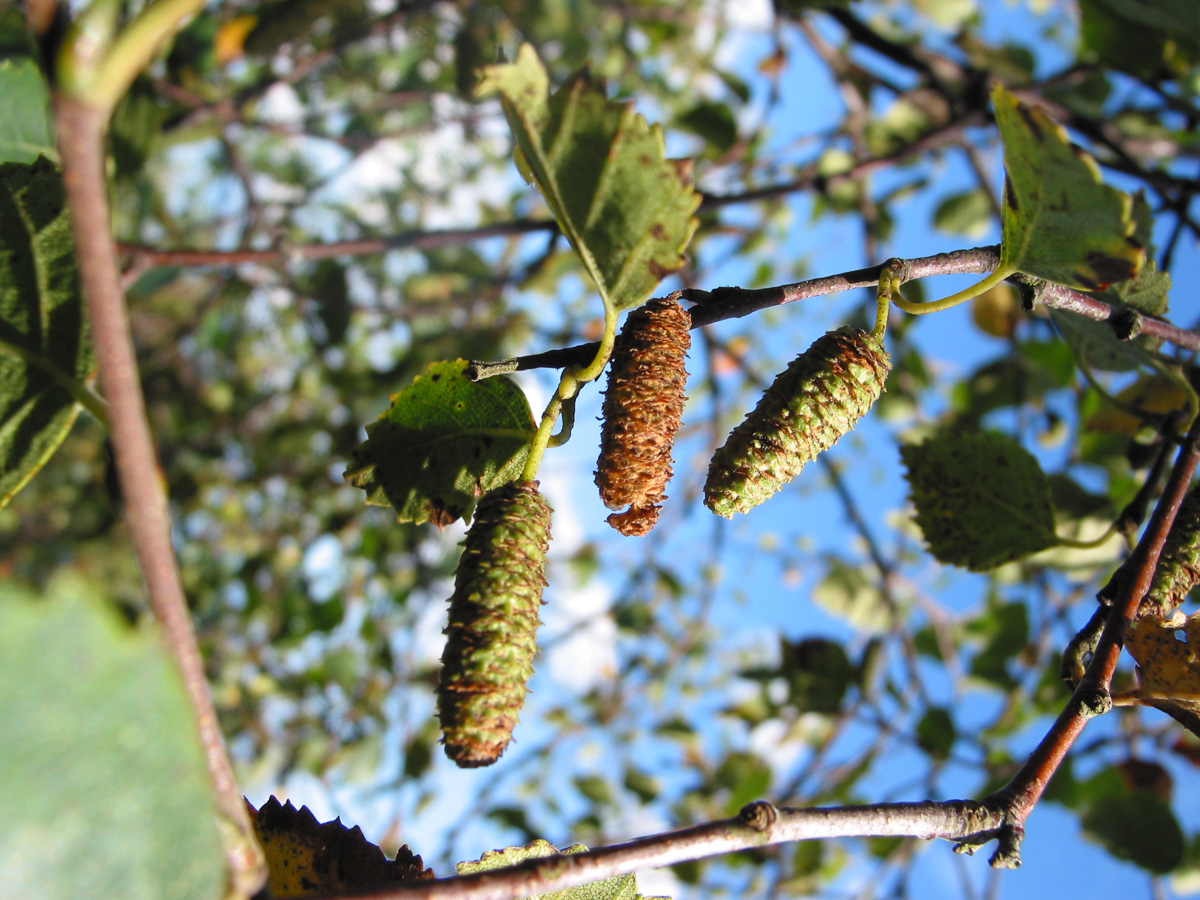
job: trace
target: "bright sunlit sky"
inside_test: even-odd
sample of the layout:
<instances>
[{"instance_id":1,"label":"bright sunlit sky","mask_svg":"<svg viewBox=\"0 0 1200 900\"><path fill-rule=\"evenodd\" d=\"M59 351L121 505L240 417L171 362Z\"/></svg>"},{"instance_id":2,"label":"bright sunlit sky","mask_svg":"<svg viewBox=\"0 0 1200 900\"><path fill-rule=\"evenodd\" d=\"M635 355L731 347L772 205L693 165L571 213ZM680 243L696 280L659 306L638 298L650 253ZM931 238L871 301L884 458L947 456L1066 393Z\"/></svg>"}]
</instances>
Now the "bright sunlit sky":
<instances>
[{"instance_id":1,"label":"bright sunlit sky","mask_svg":"<svg viewBox=\"0 0 1200 900\"><path fill-rule=\"evenodd\" d=\"M716 566L720 581L711 623L749 658L773 659L780 630L791 638L816 634L862 643L847 625L810 602L811 572L781 572L775 560L755 561L755 550L763 541L838 549L857 540L815 466L752 516L721 524L693 501L687 509L667 502L663 524L675 527L667 552ZM609 529L592 481L598 437L599 391L590 388L581 397L574 436L566 447L549 451L540 479L554 509L551 585L543 613L543 648L528 707L545 708L614 675L619 640L615 624L606 614L616 580L611 569L580 586L564 564L586 541L620 541ZM1083 896L1077 875L1087 871L1087 895L1093 899L1149 896L1148 877L1079 839L1076 819L1044 803L1030 820L1022 870L1002 877L1000 897ZM365 221L385 221L379 193L416 159L415 179L433 184L443 179L446 161L474 151L457 125L446 125L414 150L409 144L385 141L347 167L324 193L354 206ZM449 872L439 856L443 834L472 796L522 753L547 739L529 715L518 731L518 743L492 771L460 771L438 754L440 793L434 802L407 820L406 835L441 875ZM784 78L784 108L772 112L772 139L793 147L797 136L822 133L841 118L841 102L824 69L795 34L784 32L791 54ZM976 183L966 166L949 154L933 171L938 187L897 207L900 222L884 252L889 256L923 256L972 244L998 243L998 232L970 240L929 230L931 208L940 198ZM853 490L872 505L866 513L877 536L905 509L905 489L889 423L868 419L851 438L872 446L872 454L845 474ZM755 87L755 102L745 112L743 128L759 123L764 91L756 64L772 52L776 27L768 0L722 0L741 30L719 49L724 64ZM917 340L948 377L1004 352L1004 344L984 336L970 324L968 308L962 307L922 321ZM295 774L286 785L286 798L309 807L323 820L339 815L377 841L394 813L396 798L369 798ZM825 219L810 231L794 229L798 246L779 246L781 258L807 259L811 275L830 274L881 261L863 259L858 223ZM944 843L928 848L915 863L914 895L926 898L964 897L964 880L981 892L989 876L986 855L964 861ZM830 298L772 313L787 324L768 345L775 359L788 360L862 302L862 294ZM481 201L503 203L517 176L453 195L453 201L424 221L431 229L475 225ZM344 563L338 542L329 536L310 545L302 562L316 598L340 588ZM982 0L987 33L1028 41L1036 32L1029 4ZM981 579L960 572L939 575L931 559L923 576L941 578L939 600L954 610L979 603ZM1198 319L1195 299L1182 290L1200 278L1196 255L1192 247L1179 260L1172 303L1174 321L1187 326ZM799 748L779 742L769 725L749 735L749 744L784 772L791 772ZM706 468L708 445L692 439L678 449L671 498L682 500L681 478ZM510 837L486 822L467 829L453 852L476 857ZM305 113L288 85L279 85L267 96L261 115L287 123ZM410 643L440 658L445 609L435 605ZM380 330L373 349L384 369L411 339L402 327ZM990 715L994 696L947 697L967 725ZM1195 773L1176 770L1176 810L1200 809ZM862 787L883 794L910 783L903 754L894 760L895 770ZM520 380L535 410L541 410L552 383L547 373L526 373ZM683 894L669 873L646 873L638 886L644 894ZM619 823L628 838L692 823L640 819ZM951 770L938 783L947 798L974 787L979 775ZM735 260L712 274L709 286L747 283L751 274ZM644 551L631 540L604 559L630 567L640 565ZM603 772L602 746L583 742L578 757ZM927 296L950 294L966 283L947 278L926 286ZM499 115L477 140L507 142L507 132ZM670 155L687 155L694 146L687 136L667 134ZM797 222L810 220L810 199L796 196L789 205ZM320 162L331 171L346 165L343 153L330 145ZM699 170L699 186L722 189L721 173ZM1047 71L1068 57L1049 48L1038 59ZM721 557L709 559L714 528L723 528ZM851 891L870 871L849 871L841 885ZM249 797L257 805L277 784L254 785ZM394 749L385 754L382 770L394 773L398 760ZM999 158L991 158L994 190L1003 178ZM1074 27L1066 13L1058 13L1068 42ZM460 541L463 528L447 529L444 541ZM330 241L318 217L305 224ZM839 42L838 29L823 22L828 40ZM545 835L555 843L569 843L570 835ZM433 697L427 708L408 715L432 715ZM756 216L749 207L729 216ZM921 799L912 793L885 799ZM759 372L769 380L778 367ZM1031 748L1041 730L1027 735ZM640 106L652 122L656 111ZM685 86L702 94L705 84ZM1200 826L1197 815L1184 828Z\"/></svg>"}]
</instances>

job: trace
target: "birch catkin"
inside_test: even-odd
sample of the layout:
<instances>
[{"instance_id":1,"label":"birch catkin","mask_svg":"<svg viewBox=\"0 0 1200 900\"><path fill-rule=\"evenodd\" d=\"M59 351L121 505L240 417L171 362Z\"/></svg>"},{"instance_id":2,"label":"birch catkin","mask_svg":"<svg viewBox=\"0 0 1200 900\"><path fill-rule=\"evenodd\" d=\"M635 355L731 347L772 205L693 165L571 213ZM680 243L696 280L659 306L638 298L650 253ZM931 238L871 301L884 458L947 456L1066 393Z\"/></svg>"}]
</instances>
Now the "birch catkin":
<instances>
[{"instance_id":1,"label":"birch catkin","mask_svg":"<svg viewBox=\"0 0 1200 900\"><path fill-rule=\"evenodd\" d=\"M479 502L456 573L438 688L438 709L446 755L463 768L486 766L496 761L510 742L532 673L541 600L546 583L545 571L550 532L551 509L538 490L537 482L517 481L490 492Z\"/></svg>"},{"instance_id":2,"label":"birch catkin","mask_svg":"<svg viewBox=\"0 0 1200 900\"><path fill-rule=\"evenodd\" d=\"M881 339L861 330L846 327L825 334L776 378L752 412L735 429L711 461L705 487L705 504L715 513L730 518L737 512L745 513L765 501L799 473L805 465L847 433L880 397L891 365Z\"/></svg>"},{"instance_id":3,"label":"birch catkin","mask_svg":"<svg viewBox=\"0 0 1200 900\"><path fill-rule=\"evenodd\" d=\"M601 447L595 478L603 502L611 510L629 506L629 510L609 516L607 522L623 534L634 536L646 534L656 523L671 473L672 448L684 408L686 380L685 358L690 345L690 317L676 301L656 297L629 315L614 348L603 408Z\"/></svg>"}]
</instances>

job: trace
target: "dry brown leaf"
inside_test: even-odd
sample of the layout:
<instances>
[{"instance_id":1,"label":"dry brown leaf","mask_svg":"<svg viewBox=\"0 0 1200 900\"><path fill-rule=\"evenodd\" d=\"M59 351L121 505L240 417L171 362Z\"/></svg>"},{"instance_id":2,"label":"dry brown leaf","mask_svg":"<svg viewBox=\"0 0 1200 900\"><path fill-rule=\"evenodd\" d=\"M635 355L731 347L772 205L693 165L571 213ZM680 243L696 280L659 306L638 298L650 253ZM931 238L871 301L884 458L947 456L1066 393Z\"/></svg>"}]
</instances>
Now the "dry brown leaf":
<instances>
[{"instance_id":1,"label":"dry brown leaf","mask_svg":"<svg viewBox=\"0 0 1200 900\"><path fill-rule=\"evenodd\" d=\"M367 841L359 827L347 828L338 819L321 825L306 807L296 808L289 802L282 804L272 796L257 810L248 805L256 835L263 848L268 867L268 896L274 900L340 893L353 889L387 885L433 878L433 871L424 868L421 858L404 846L399 849L395 860L389 860L379 847Z\"/></svg>"}]
</instances>

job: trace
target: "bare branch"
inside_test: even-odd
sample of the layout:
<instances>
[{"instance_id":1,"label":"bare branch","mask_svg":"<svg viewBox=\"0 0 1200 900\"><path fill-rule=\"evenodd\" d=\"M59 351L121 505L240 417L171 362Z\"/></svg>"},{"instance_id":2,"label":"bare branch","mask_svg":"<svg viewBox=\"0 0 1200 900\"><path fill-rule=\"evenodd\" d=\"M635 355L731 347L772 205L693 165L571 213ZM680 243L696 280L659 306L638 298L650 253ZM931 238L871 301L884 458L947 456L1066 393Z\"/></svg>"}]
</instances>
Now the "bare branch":
<instances>
[{"instance_id":1,"label":"bare branch","mask_svg":"<svg viewBox=\"0 0 1200 900\"><path fill-rule=\"evenodd\" d=\"M403 886L338 895L376 900L509 900L582 885L637 871L759 847L805 840L855 836L902 836L926 839L939 838L973 844L983 843L1005 829L1005 813L1000 809L980 802L960 801L877 804L852 807L793 809L758 801L743 808L739 816L581 853L529 860L515 867L472 875L411 883Z\"/></svg>"}]
</instances>

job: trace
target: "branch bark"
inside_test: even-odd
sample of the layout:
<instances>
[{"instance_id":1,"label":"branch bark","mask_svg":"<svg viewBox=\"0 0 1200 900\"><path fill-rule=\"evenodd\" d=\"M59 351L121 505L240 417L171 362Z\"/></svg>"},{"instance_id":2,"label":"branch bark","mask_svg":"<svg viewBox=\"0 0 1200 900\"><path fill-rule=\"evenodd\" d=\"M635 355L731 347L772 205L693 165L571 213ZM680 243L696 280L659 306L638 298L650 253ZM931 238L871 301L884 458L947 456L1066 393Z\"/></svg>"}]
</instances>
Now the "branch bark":
<instances>
[{"instance_id":1,"label":"branch bark","mask_svg":"<svg viewBox=\"0 0 1200 900\"><path fill-rule=\"evenodd\" d=\"M478 874L420 882L390 888L337 895L374 900L510 900L573 887L652 868L754 848L797 841L853 836L899 836L967 842L968 848L993 836L1005 826L1005 813L995 806L969 801L876 804L852 807L793 809L759 801L745 806L738 816L575 854L534 859L510 868Z\"/></svg>"},{"instance_id":2,"label":"branch bark","mask_svg":"<svg viewBox=\"0 0 1200 900\"><path fill-rule=\"evenodd\" d=\"M99 365L99 387L108 403L114 461L125 505L125 520L146 587L149 603L178 667L197 722L219 813L243 838L229 843L229 862L234 886L248 896L258 889L265 877L244 804L225 748L209 692L203 661L197 646L171 540L171 526L163 480L147 418L109 220L103 145L107 117L103 111L64 96L55 97L54 116L66 196L72 222L82 288Z\"/></svg>"},{"instance_id":3,"label":"branch bark","mask_svg":"<svg viewBox=\"0 0 1200 900\"><path fill-rule=\"evenodd\" d=\"M874 289L885 266L901 274L902 282L939 275L962 274L987 274L999 265L999 247L994 245L905 260L893 259L879 265L785 285L758 289L720 287L712 290L684 289L671 295L698 304L690 310L692 329L734 318L740 318L771 307L859 288ZM1137 314L1130 321L1130 311L1067 287L1040 281L1018 274L1011 279L1021 287L1032 291L1037 303L1078 314L1097 321L1110 321L1125 338L1141 334L1159 338L1187 350L1200 350L1200 332L1181 328L1165 320ZM593 342L494 362L475 361L467 372L475 378L539 368L559 368L581 364L594 357L598 344Z\"/></svg>"}]
</instances>

